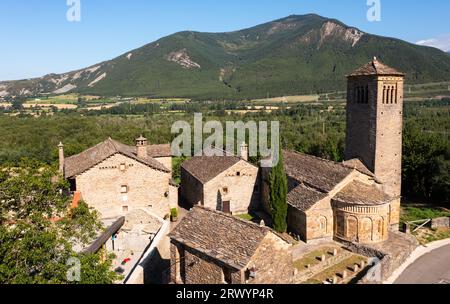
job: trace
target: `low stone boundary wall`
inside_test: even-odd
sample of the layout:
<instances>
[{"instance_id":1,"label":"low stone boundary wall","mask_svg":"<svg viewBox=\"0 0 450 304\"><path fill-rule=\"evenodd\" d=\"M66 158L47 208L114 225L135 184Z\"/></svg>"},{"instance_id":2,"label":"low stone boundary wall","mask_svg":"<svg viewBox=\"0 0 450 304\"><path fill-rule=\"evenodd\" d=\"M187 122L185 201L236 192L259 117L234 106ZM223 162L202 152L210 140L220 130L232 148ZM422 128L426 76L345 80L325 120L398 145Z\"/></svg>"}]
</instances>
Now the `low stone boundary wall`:
<instances>
[{"instance_id":1,"label":"low stone boundary wall","mask_svg":"<svg viewBox=\"0 0 450 304\"><path fill-rule=\"evenodd\" d=\"M398 232L391 232L391 237L403 239L405 244L402 247L402 249L394 254L388 253L366 245L341 241L345 245L347 249L353 252L367 257L373 259L368 264L372 266L366 273L358 282L358 284L381 284L390 277L395 270L400 267L403 263L412 253L416 249L418 245L417 241L409 235Z\"/></svg>"},{"instance_id":2,"label":"low stone boundary wall","mask_svg":"<svg viewBox=\"0 0 450 304\"><path fill-rule=\"evenodd\" d=\"M440 217L442 218L437 218L432 220L431 223L431 228L434 229L445 228L449 228L450 226L450 217Z\"/></svg>"}]
</instances>

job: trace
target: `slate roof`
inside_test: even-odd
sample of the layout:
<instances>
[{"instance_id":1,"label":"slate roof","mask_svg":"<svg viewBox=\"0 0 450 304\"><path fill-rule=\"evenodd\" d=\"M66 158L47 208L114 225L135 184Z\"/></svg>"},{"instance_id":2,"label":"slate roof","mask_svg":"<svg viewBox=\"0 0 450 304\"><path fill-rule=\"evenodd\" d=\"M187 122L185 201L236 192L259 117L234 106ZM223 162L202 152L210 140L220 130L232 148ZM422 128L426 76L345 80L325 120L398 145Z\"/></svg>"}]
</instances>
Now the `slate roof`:
<instances>
[{"instance_id":1,"label":"slate roof","mask_svg":"<svg viewBox=\"0 0 450 304\"><path fill-rule=\"evenodd\" d=\"M288 203L293 207L299 210L304 211L308 210L319 201L323 199L327 196L327 193L320 192L311 188L305 186L301 184L288 193L287 198Z\"/></svg>"},{"instance_id":2,"label":"slate roof","mask_svg":"<svg viewBox=\"0 0 450 304\"><path fill-rule=\"evenodd\" d=\"M359 68L349 75L346 77L365 76L378 75L383 76L381 75L392 76L404 76L406 75L402 73L393 68L390 67L384 64L375 58L372 61L363 66Z\"/></svg>"},{"instance_id":3,"label":"slate roof","mask_svg":"<svg viewBox=\"0 0 450 304\"><path fill-rule=\"evenodd\" d=\"M344 160L343 165L347 167L347 168L354 169L364 174L372 177L375 178L375 174L368 169L363 163L361 160L357 159L350 159L352 160L345 161Z\"/></svg>"},{"instance_id":4,"label":"slate roof","mask_svg":"<svg viewBox=\"0 0 450 304\"><path fill-rule=\"evenodd\" d=\"M373 185L368 185L358 181L354 181L349 184L333 198L333 200L346 203L358 205L366 205L364 206L373 205L383 205L389 203L392 199L391 197Z\"/></svg>"},{"instance_id":5,"label":"slate roof","mask_svg":"<svg viewBox=\"0 0 450 304\"><path fill-rule=\"evenodd\" d=\"M194 207L169 235L170 238L189 247L239 270L247 266L247 265L265 237L271 230L265 227L261 227L253 223L239 219L229 215L201 207Z\"/></svg>"},{"instance_id":6,"label":"slate roof","mask_svg":"<svg viewBox=\"0 0 450 304\"><path fill-rule=\"evenodd\" d=\"M108 158L116 154L121 154L140 162L156 170L157 170L169 173L171 171L151 156L144 159L137 157L137 149L136 147L125 145L110 138L91 148L86 150L79 154L69 157L65 159L65 177L70 178L80 174L99 164ZM152 148L149 149L153 154ZM158 151L163 149L157 148Z\"/></svg>"},{"instance_id":7,"label":"slate roof","mask_svg":"<svg viewBox=\"0 0 450 304\"><path fill-rule=\"evenodd\" d=\"M151 145L147 146L147 150L149 158L150 157L156 158L165 157L170 157L172 156L171 145L169 144L163 144L159 145Z\"/></svg>"},{"instance_id":8,"label":"slate roof","mask_svg":"<svg viewBox=\"0 0 450 304\"><path fill-rule=\"evenodd\" d=\"M351 174L353 170L342 165L342 163L338 163L326 160L309 155L287 151L283 151L283 155L285 164L285 170L288 176L294 179L308 187L316 190L320 192L327 193L331 191L349 175Z\"/></svg>"},{"instance_id":9,"label":"slate roof","mask_svg":"<svg viewBox=\"0 0 450 304\"><path fill-rule=\"evenodd\" d=\"M188 172L202 183L204 184L210 181L220 174L233 166L239 162L241 158L234 156L196 156L186 161L182 164L182 168Z\"/></svg>"}]
</instances>

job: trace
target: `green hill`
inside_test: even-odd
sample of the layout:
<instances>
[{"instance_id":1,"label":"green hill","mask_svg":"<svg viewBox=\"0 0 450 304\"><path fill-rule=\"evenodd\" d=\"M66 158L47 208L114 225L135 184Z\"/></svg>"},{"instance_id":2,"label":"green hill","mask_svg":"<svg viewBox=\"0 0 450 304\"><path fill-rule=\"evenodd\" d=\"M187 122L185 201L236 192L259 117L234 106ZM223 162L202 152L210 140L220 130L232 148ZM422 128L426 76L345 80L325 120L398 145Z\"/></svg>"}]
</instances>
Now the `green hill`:
<instances>
[{"instance_id":1,"label":"green hill","mask_svg":"<svg viewBox=\"0 0 450 304\"><path fill-rule=\"evenodd\" d=\"M180 32L156 41L111 60L86 69L60 75L48 75L42 78L16 82L0 83L0 89L9 94L35 94L45 92L61 93L72 92L101 95L139 96L210 98L254 98L305 94L345 89L345 75L376 56L385 63L407 74L407 83L424 83L450 80L450 55L438 49L411 44L401 40L371 35L332 19L311 14L300 16L292 16L240 31L225 33Z\"/></svg>"}]
</instances>

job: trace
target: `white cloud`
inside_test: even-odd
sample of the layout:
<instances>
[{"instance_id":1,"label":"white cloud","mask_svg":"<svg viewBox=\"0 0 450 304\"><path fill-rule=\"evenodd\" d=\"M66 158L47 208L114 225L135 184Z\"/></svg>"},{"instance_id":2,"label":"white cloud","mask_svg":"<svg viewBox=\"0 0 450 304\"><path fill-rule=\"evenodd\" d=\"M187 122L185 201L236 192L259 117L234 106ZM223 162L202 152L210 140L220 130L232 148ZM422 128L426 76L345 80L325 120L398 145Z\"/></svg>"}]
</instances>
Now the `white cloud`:
<instances>
[{"instance_id":1,"label":"white cloud","mask_svg":"<svg viewBox=\"0 0 450 304\"><path fill-rule=\"evenodd\" d=\"M435 38L427 39L416 42L416 44L425 46L429 46L433 47L438 48L446 52L450 52L450 33L446 34L444 34L439 36Z\"/></svg>"}]
</instances>

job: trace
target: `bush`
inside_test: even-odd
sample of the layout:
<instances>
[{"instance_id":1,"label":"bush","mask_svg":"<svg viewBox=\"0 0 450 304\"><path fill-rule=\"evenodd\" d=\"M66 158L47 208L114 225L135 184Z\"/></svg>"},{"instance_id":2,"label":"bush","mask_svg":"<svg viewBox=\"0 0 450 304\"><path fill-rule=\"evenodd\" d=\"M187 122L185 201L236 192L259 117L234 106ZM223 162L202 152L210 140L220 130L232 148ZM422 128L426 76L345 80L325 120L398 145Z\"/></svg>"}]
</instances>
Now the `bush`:
<instances>
[{"instance_id":1,"label":"bush","mask_svg":"<svg viewBox=\"0 0 450 304\"><path fill-rule=\"evenodd\" d=\"M171 211L171 218L177 218L178 216L178 209L176 208L172 208Z\"/></svg>"}]
</instances>

